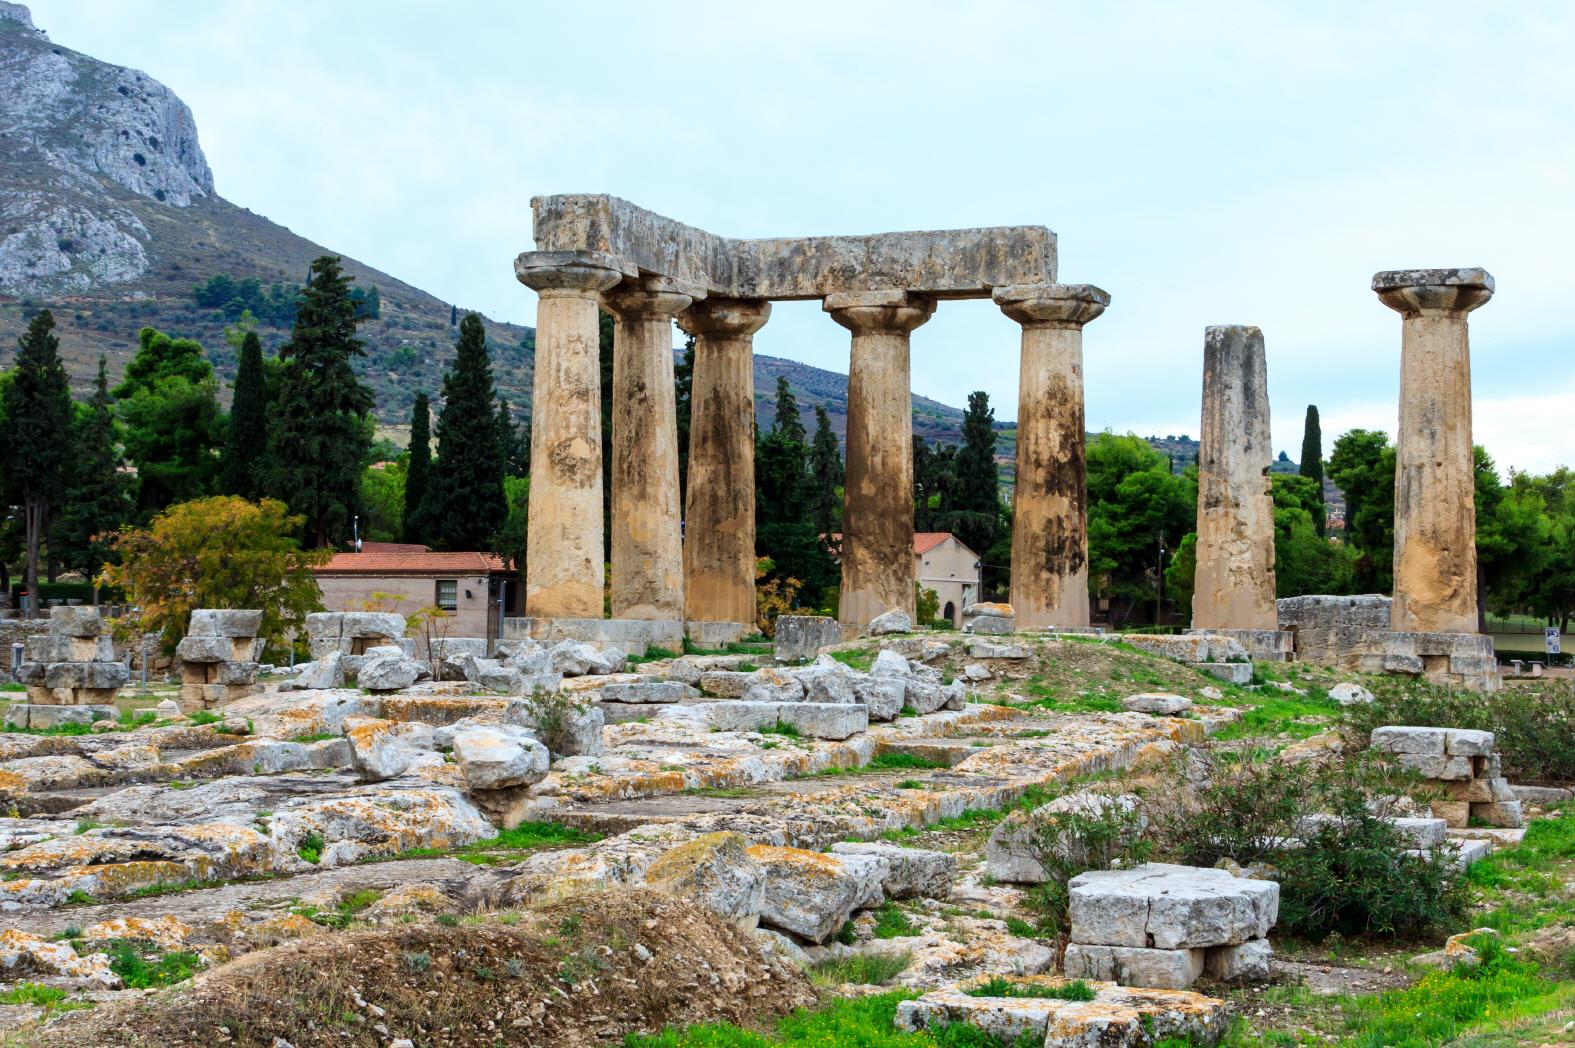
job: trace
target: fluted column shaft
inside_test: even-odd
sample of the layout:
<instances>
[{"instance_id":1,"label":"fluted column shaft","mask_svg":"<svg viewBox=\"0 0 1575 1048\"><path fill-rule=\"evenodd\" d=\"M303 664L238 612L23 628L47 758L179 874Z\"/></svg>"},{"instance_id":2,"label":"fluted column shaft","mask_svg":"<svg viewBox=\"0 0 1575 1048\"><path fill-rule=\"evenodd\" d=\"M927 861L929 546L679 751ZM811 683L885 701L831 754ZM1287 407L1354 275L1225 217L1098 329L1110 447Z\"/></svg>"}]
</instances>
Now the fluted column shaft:
<instances>
[{"instance_id":1,"label":"fluted column shaft","mask_svg":"<svg viewBox=\"0 0 1575 1048\"><path fill-rule=\"evenodd\" d=\"M769 301L715 299L696 303L677 319L681 327L695 338L691 396L691 417L683 548L685 618L689 621L754 623L755 619L755 506L753 336L770 317Z\"/></svg>"},{"instance_id":2,"label":"fluted column shaft","mask_svg":"<svg viewBox=\"0 0 1575 1048\"><path fill-rule=\"evenodd\" d=\"M909 335L933 314L934 300L900 291L828 295L823 306L835 321L852 332L849 380L845 498L841 560L840 622L863 625L890 609L915 615L915 588L911 386Z\"/></svg>"},{"instance_id":3,"label":"fluted column shaft","mask_svg":"<svg viewBox=\"0 0 1575 1048\"><path fill-rule=\"evenodd\" d=\"M621 279L614 260L594 252L536 252L522 255L516 265L517 278L539 292L532 404L531 478L526 573L526 608L528 616L551 618L600 618L603 614L603 530L598 295Z\"/></svg>"},{"instance_id":4,"label":"fluted column shaft","mask_svg":"<svg viewBox=\"0 0 1575 1048\"><path fill-rule=\"evenodd\" d=\"M1403 316L1399 419L1396 441L1394 585L1390 628L1404 632L1478 633L1476 530L1468 322L1467 314L1487 302L1495 290L1491 275L1479 269L1394 271L1376 274L1372 286L1383 302Z\"/></svg>"},{"instance_id":5,"label":"fluted column shaft","mask_svg":"<svg viewBox=\"0 0 1575 1048\"><path fill-rule=\"evenodd\" d=\"M702 292L656 276L621 284L603 297L616 317L612 407L611 615L616 619L681 620L684 612L683 569L672 326L674 318Z\"/></svg>"},{"instance_id":6,"label":"fluted column shaft","mask_svg":"<svg viewBox=\"0 0 1575 1048\"><path fill-rule=\"evenodd\" d=\"M1011 602L1019 629L1089 626L1084 390L1082 326L1102 314L1109 301L1108 293L1088 285L1024 285L997 288L992 296L1008 316L1022 324L1016 474L1013 508Z\"/></svg>"},{"instance_id":7,"label":"fluted column shaft","mask_svg":"<svg viewBox=\"0 0 1575 1048\"><path fill-rule=\"evenodd\" d=\"M1268 472L1273 460L1264 338L1258 327L1226 324L1206 328L1199 462L1196 557L1192 618L1193 629L1277 630L1273 503Z\"/></svg>"}]
</instances>

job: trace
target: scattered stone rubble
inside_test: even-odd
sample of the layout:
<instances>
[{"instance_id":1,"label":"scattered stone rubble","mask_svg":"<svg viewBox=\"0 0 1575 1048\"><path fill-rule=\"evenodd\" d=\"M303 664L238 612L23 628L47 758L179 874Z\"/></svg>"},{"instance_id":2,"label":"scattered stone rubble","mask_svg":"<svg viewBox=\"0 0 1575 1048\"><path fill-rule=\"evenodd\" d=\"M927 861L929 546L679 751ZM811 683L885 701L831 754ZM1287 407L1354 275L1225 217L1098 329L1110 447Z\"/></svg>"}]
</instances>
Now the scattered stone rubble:
<instances>
[{"instance_id":1,"label":"scattered stone rubble","mask_svg":"<svg viewBox=\"0 0 1575 1048\"><path fill-rule=\"evenodd\" d=\"M18 679L27 686L27 703L12 705L7 714L7 724L13 727L40 729L71 723L83 724L118 716L113 702L118 691L129 679L129 669L115 658L108 625L94 606L61 606L52 608L48 633L28 637L25 642L26 660L19 668Z\"/></svg>"},{"instance_id":2,"label":"scattered stone rubble","mask_svg":"<svg viewBox=\"0 0 1575 1048\"><path fill-rule=\"evenodd\" d=\"M1227 682L1243 685L1251 682L1253 671L1249 651L1238 638L1228 633L1189 632L1181 635L1153 635L1131 634L1106 639L1119 641L1153 654L1186 664Z\"/></svg>"},{"instance_id":3,"label":"scattered stone rubble","mask_svg":"<svg viewBox=\"0 0 1575 1048\"><path fill-rule=\"evenodd\" d=\"M1266 979L1272 952L1266 937L1278 915L1279 887L1275 882L1236 876L1223 870L1150 863L1128 870L1088 871L1070 880L1070 933L1062 964L1067 977L1111 981L1124 985L1180 990L1192 985L1205 971L1221 981L1250 981Z\"/></svg>"},{"instance_id":4,"label":"scattered stone rubble","mask_svg":"<svg viewBox=\"0 0 1575 1048\"><path fill-rule=\"evenodd\" d=\"M176 655L181 664L180 709L187 713L214 708L249 695L254 691L262 645L258 637L261 628L262 612L257 610L198 609L191 613L188 631L176 647Z\"/></svg>"},{"instance_id":5,"label":"scattered stone rubble","mask_svg":"<svg viewBox=\"0 0 1575 1048\"><path fill-rule=\"evenodd\" d=\"M1401 767L1440 784L1447 798L1431 802L1432 814L1452 829L1464 829L1474 822L1500 828L1520 828L1523 824L1522 802L1501 772L1500 757L1494 752L1495 736L1489 731L1429 727L1383 726L1373 730L1370 741L1372 749L1394 755Z\"/></svg>"}]
</instances>

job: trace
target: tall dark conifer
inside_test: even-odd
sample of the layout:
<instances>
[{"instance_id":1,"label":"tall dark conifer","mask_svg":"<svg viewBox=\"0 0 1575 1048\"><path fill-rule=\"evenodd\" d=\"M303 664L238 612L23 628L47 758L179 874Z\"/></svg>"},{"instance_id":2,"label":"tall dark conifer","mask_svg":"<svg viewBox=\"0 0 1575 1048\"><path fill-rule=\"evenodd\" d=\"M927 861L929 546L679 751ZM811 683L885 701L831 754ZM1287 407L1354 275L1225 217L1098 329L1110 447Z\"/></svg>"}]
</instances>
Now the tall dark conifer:
<instances>
[{"instance_id":1,"label":"tall dark conifer","mask_svg":"<svg viewBox=\"0 0 1575 1048\"><path fill-rule=\"evenodd\" d=\"M0 467L5 471L8 487L22 508L24 539L24 581L31 611L38 612L38 572L40 548L53 516L66 490L66 468L72 445L72 405L65 371L59 356L52 313L44 309L31 320L27 331L19 340L15 369L3 395L6 431L0 443Z\"/></svg>"},{"instance_id":2,"label":"tall dark conifer","mask_svg":"<svg viewBox=\"0 0 1575 1048\"><path fill-rule=\"evenodd\" d=\"M806 444L807 434L800 415L796 399L786 376L778 376L776 387L775 416L772 431L800 444Z\"/></svg>"},{"instance_id":3,"label":"tall dark conifer","mask_svg":"<svg viewBox=\"0 0 1575 1048\"><path fill-rule=\"evenodd\" d=\"M229 430L221 466L220 485L222 491L249 499L257 499L260 489L260 473L267 446L268 401L267 384L261 344L255 331L247 331L240 350L229 422Z\"/></svg>"},{"instance_id":4,"label":"tall dark conifer","mask_svg":"<svg viewBox=\"0 0 1575 1048\"><path fill-rule=\"evenodd\" d=\"M64 503L50 532L51 558L93 579L112 553L106 538L131 519L134 507L130 494L130 478L120 470L122 460L108 386L105 357L100 356L94 394L89 402L77 409L72 440L72 462Z\"/></svg>"},{"instance_id":5,"label":"tall dark conifer","mask_svg":"<svg viewBox=\"0 0 1575 1048\"><path fill-rule=\"evenodd\" d=\"M291 339L279 350L283 366L269 439L264 491L286 502L292 513L306 517L302 535L306 546L348 545L352 535L352 516L359 511L361 478L371 447L373 395L355 374L353 362L365 352L363 342L355 336L359 312L349 293L351 278L343 274L338 257L324 256L313 261L309 283L302 293Z\"/></svg>"},{"instance_id":6,"label":"tall dark conifer","mask_svg":"<svg viewBox=\"0 0 1575 1048\"><path fill-rule=\"evenodd\" d=\"M1313 514L1317 533L1321 536L1325 535L1327 516L1323 494L1324 471L1321 440L1321 426L1318 408L1314 405L1309 405L1306 414L1300 460L1298 471L1300 475L1314 479L1318 485L1318 507Z\"/></svg>"},{"instance_id":7,"label":"tall dark conifer","mask_svg":"<svg viewBox=\"0 0 1575 1048\"><path fill-rule=\"evenodd\" d=\"M431 466L430 437L430 408L428 395L423 391L416 394L412 410L411 431L406 469L403 511L403 538L405 542L427 544L430 530L425 499L428 491Z\"/></svg>"},{"instance_id":8,"label":"tall dark conifer","mask_svg":"<svg viewBox=\"0 0 1575 1048\"><path fill-rule=\"evenodd\" d=\"M844 484L844 466L836 436L831 427L829 416L823 406L816 406L816 428L810 453L810 474L812 514L818 534L829 535L840 530L841 500L838 490Z\"/></svg>"},{"instance_id":9,"label":"tall dark conifer","mask_svg":"<svg viewBox=\"0 0 1575 1048\"><path fill-rule=\"evenodd\" d=\"M678 440L680 497L680 506L686 506L687 478L692 410L692 391L696 338L690 334L686 339L681 356L675 363L675 391L676 425Z\"/></svg>"},{"instance_id":10,"label":"tall dark conifer","mask_svg":"<svg viewBox=\"0 0 1575 1048\"><path fill-rule=\"evenodd\" d=\"M503 463L496 412L496 398L483 324L478 314L468 313L460 320L455 366L444 374L443 403L436 425L437 451L433 474L436 483L428 488L426 499L430 507L431 533L434 547L450 550L486 550L507 516Z\"/></svg>"},{"instance_id":11,"label":"tall dark conifer","mask_svg":"<svg viewBox=\"0 0 1575 1048\"><path fill-rule=\"evenodd\" d=\"M998 469L994 457L996 437L993 427L993 409L989 408L988 395L980 390L970 394L962 425L963 443L957 452L955 470L956 481L953 496L953 531L963 543L981 554L987 551L994 540L998 527L1000 504Z\"/></svg>"}]
</instances>

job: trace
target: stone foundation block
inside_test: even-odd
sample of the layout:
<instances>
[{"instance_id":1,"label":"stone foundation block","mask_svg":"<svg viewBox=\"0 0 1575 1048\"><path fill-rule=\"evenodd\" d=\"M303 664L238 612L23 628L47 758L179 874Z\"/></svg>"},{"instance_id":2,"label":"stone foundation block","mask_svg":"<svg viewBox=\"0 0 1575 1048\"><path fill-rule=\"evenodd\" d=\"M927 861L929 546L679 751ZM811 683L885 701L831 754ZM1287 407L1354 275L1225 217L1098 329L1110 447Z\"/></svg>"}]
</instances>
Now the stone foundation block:
<instances>
[{"instance_id":1,"label":"stone foundation block","mask_svg":"<svg viewBox=\"0 0 1575 1048\"><path fill-rule=\"evenodd\" d=\"M126 666L117 662L64 662L46 666L44 685L49 688L117 689L128 682L130 674Z\"/></svg>"},{"instance_id":2,"label":"stone foundation block","mask_svg":"<svg viewBox=\"0 0 1575 1048\"><path fill-rule=\"evenodd\" d=\"M1457 838L1450 841L1453 851L1453 862L1457 868L1462 869L1489 856L1494 849L1494 842L1488 839L1463 839Z\"/></svg>"},{"instance_id":3,"label":"stone foundation block","mask_svg":"<svg viewBox=\"0 0 1575 1048\"><path fill-rule=\"evenodd\" d=\"M1446 729L1445 752L1452 756L1487 756L1493 753L1495 742L1494 732L1466 729Z\"/></svg>"},{"instance_id":4,"label":"stone foundation block","mask_svg":"<svg viewBox=\"0 0 1575 1048\"><path fill-rule=\"evenodd\" d=\"M88 724L100 720L116 720L120 714L114 705L42 705L19 703L11 706L6 712L5 721L7 726L20 729L47 729L69 724Z\"/></svg>"},{"instance_id":5,"label":"stone foundation block","mask_svg":"<svg viewBox=\"0 0 1575 1048\"><path fill-rule=\"evenodd\" d=\"M1400 767L1415 772L1425 778L1440 780L1467 780L1473 777L1474 770L1471 758L1424 754L1404 753L1397 755Z\"/></svg>"},{"instance_id":6,"label":"stone foundation block","mask_svg":"<svg viewBox=\"0 0 1575 1048\"><path fill-rule=\"evenodd\" d=\"M25 638L24 644L27 661L43 664L67 662L115 661L113 642L109 636L88 637L88 638L44 634Z\"/></svg>"},{"instance_id":7,"label":"stone foundation block","mask_svg":"<svg viewBox=\"0 0 1575 1048\"><path fill-rule=\"evenodd\" d=\"M1522 804L1517 800L1489 803L1470 803L1470 819L1486 823L1490 826L1504 828L1520 828L1524 823Z\"/></svg>"},{"instance_id":8,"label":"stone foundation block","mask_svg":"<svg viewBox=\"0 0 1575 1048\"><path fill-rule=\"evenodd\" d=\"M1233 663L1206 662L1194 664L1194 668L1218 679L1238 685L1245 685L1251 683L1253 676L1253 666L1249 663Z\"/></svg>"},{"instance_id":9,"label":"stone foundation block","mask_svg":"<svg viewBox=\"0 0 1575 1048\"><path fill-rule=\"evenodd\" d=\"M1449 829L1463 829L1469 825L1471 806L1469 802L1461 801L1449 801L1435 800L1430 802L1430 809L1433 816L1444 821Z\"/></svg>"},{"instance_id":10,"label":"stone foundation block","mask_svg":"<svg viewBox=\"0 0 1575 1048\"><path fill-rule=\"evenodd\" d=\"M231 609L196 609L191 612L188 629L188 635L206 636L250 640L257 637L261 629L263 612L259 610Z\"/></svg>"},{"instance_id":11,"label":"stone foundation block","mask_svg":"<svg viewBox=\"0 0 1575 1048\"><path fill-rule=\"evenodd\" d=\"M1235 944L1266 936L1278 915L1279 887L1276 882L1231 876L1227 871L1149 862L1129 870L1089 871L1070 879L1070 938L1078 943L1153 948L1166 950Z\"/></svg>"},{"instance_id":12,"label":"stone foundation block","mask_svg":"<svg viewBox=\"0 0 1575 1048\"><path fill-rule=\"evenodd\" d=\"M1176 990L1183 990L1192 985L1201 975L1205 966L1206 950L1194 948L1167 949L1092 945L1073 942L1067 945L1063 960L1063 969L1067 978L1113 982L1119 985Z\"/></svg>"},{"instance_id":13,"label":"stone foundation block","mask_svg":"<svg viewBox=\"0 0 1575 1048\"><path fill-rule=\"evenodd\" d=\"M1395 818L1387 821L1408 838L1414 848L1429 849L1442 845L1445 839L1447 826L1445 820L1438 818Z\"/></svg>"},{"instance_id":14,"label":"stone foundation block","mask_svg":"<svg viewBox=\"0 0 1575 1048\"><path fill-rule=\"evenodd\" d=\"M1210 635L1234 640L1244 648L1253 661L1292 661L1295 657L1295 633L1287 630L1231 629L1197 630L1188 629L1183 635Z\"/></svg>"},{"instance_id":15,"label":"stone foundation block","mask_svg":"<svg viewBox=\"0 0 1575 1048\"><path fill-rule=\"evenodd\" d=\"M182 712L188 714L202 710L212 709L223 704L231 695L229 686L218 684L186 684L181 687L178 699Z\"/></svg>"},{"instance_id":16,"label":"stone foundation block","mask_svg":"<svg viewBox=\"0 0 1575 1048\"><path fill-rule=\"evenodd\" d=\"M843 633L841 624L834 618L827 616L784 615L777 619L774 638L774 655L779 661L790 662L815 658L821 648L842 643Z\"/></svg>"},{"instance_id":17,"label":"stone foundation block","mask_svg":"<svg viewBox=\"0 0 1575 1048\"><path fill-rule=\"evenodd\" d=\"M549 646L568 639L603 647L611 645L628 654L643 656L651 645L681 653L685 636L684 622L676 620L505 618L503 634L506 638L530 637Z\"/></svg>"},{"instance_id":18,"label":"stone foundation block","mask_svg":"<svg viewBox=\"0 0 1575 1048\"><path fill-rule=\"evenodd\" d=\"M707 671L700 674L698 682L699 689L706 695L722 698L741 698L749 686L752 673L737 671Z\"/></svg>"},{"instance_id":19,"label":"stone foundation block","mask_svg":"<svg viewBox=\"0 0 1575 1048\"><path fill-rule=\"evenodd\" d=\"M689 621L685 623L685 636L694 647L707 650L722 648L756 632L756 627L754 623Z\"/></svg>"},{"instance_id":20,"label":"stone foundation block","mask_svg":"<svg viewBox=\"0 0 1575 1048\"><path fill-rule=\"evenodd\" d=\"M630 704L659 704L683 702L699 696L696 690L678 681L663 681L659 682L615 683L605 685L595 693L601 702Z\"/></svg>"},{"instance_id":21,"label":"stone foundation block","mask_svg":"<svg viewBox=\"0 0 1575 1048\"><path fill-rule=\"evenodd\" d=\"M51 609L49 632L57 636L67 637L90 638L97 637L108 632L107 625L98 608L90 606L58 606Z\"/></svg>"},{"instance_id":22,"label":"stone foundation block","mask_svg":"<svg viewBox=\"0 0 1575 1048\"><path fill-rule=\"evenodd\" d=\"M1429 727L1385 726L1374 729L1370 736L1371 749L1394 754L1415 754L1444 756L1446 752L1447 729Z\"/></svg>"},{"instance_id":23,"label":"stone foundation block","mask_svg":"<svg viewBox=\"0 0 1575 1048\"><path fill-rule=\"evenodd\" d=\"M868 730L868 711L864 706L795 702L751 702L741 701L704 704L703 709L712 728L724 731L757 731L781 724L791 726L801 734L823 739L840 740Z\"/></svg>"},{"instance_id":24,"label":"stone foundation block","mask_svg":"<svg viewBox=\"0 0 1575 1048\"><path fill-rule=\"evenodd\" d=\"M1005 635L1015 632L1015 611L1010 604L984 602L968 605L962 610L962 632L981 635Z\"/></svg>"},{"instance_id":25,"label":"stone foundation block","mask_svg":"<svg viewBox=\"0 0 1575 1048\"><path fill-rule=\"evenodd\" d=\"M1272 949L1267 939L1255 939L1238 945L1215 947L1206 950L1205 969L1212 977L1225 982L1261 982L1269 979Z\"/></svg>"},{"instance_id":26,"label":"stone foundation block","mask_svg":"<svg viewBox=\"0 0 1575 1048\"><path fill-rule=\"evenodd\" d=\"M1481 803L1490 803L1523 799L1518 794L1519 787L1511 787L1505 778L1498 777L1492 778L1477 778L1469 780L1445 782L1443 786L1447 798L1451 800Z\"/></svg>"},{"instance_id":27,"label":"stone foundation block","mask_svg":"<svg viewBox=\"0 0 1575 1048\"><path fill-rule=\"evenodd\" d=\"M973 641L968 648L970 657L978 659L996 659L1017 660L1029 658L1033 653L1027 645L979 641Z\"/></svg>"}]
</instances>

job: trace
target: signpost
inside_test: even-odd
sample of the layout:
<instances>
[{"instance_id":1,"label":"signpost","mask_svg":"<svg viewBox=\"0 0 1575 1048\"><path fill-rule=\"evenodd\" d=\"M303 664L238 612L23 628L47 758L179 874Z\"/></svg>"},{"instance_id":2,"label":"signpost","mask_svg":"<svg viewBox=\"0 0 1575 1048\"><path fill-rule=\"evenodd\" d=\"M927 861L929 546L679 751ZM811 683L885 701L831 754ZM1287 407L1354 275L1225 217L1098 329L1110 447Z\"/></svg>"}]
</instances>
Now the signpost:
<instances>
[{"instance_id":1,"label":"signpost","mask_svg":"<svg viewBox=\"0 0 1575 1048\"><path fill-rule=\"evenodd\" d=\"M1545 643L1546 653L1550 656L1555 656L1561 654L1561 640L1559 627L1545 627Z\"/></svg>"}]
</instances>

